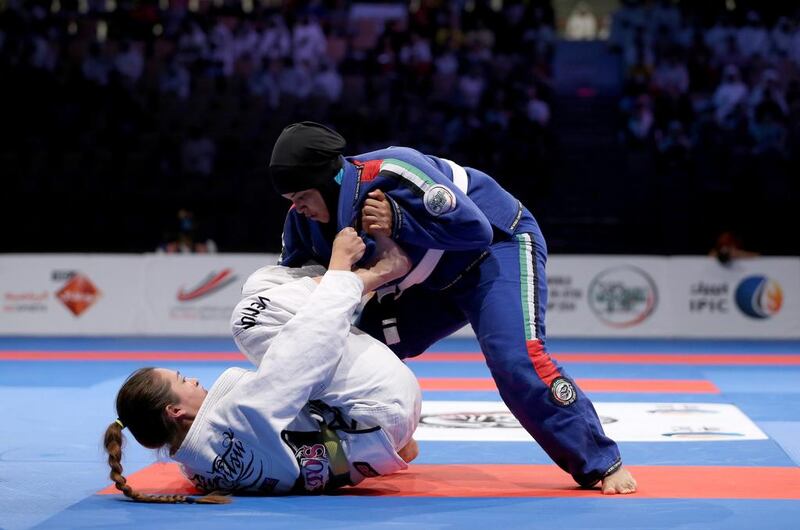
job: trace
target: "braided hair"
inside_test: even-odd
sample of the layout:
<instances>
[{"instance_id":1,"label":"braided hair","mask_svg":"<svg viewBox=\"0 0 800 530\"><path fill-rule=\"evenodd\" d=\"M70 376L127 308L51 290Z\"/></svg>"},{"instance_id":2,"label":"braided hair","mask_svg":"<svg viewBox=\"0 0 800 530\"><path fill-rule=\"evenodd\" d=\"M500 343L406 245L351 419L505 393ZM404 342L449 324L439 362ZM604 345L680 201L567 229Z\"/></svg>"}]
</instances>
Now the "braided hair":
<instances>
[{"instance_id":1,"label":"braided hair","mask_svg":"<svg viewBox=\"0 0 800 530\"><path fill-rule=\"evenodd\" d=\"M168 445L175 446L177 434L174 424L165 417L164 410L166 406L179 401L171 390L170 384L156 373L154 368L148 367L135 371L125 382L117 395L116 406L118 415L120 419L109 424L104 435L104 445L110 468L110 477L117 489L127 497L137 502L160 503L186 503L223 504L231 502L229 498L216 492L198 497L179 495L153 495L140 493L132 488L123 474L122 460L123 426L128 427L136 440L146 448L158 449Z\"/></svg>"}]
</instances>

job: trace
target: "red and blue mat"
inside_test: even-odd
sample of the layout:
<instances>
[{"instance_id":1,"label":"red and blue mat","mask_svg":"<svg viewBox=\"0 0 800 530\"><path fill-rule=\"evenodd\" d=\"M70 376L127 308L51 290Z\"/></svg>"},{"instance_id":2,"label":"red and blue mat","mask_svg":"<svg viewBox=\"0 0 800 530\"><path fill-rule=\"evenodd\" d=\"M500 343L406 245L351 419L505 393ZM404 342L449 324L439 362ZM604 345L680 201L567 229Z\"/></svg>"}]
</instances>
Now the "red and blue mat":
<instances>
[{"instance_id":1,"label":"red and blue mat","mask_svg":"<svg viewBox=\"0 0 800 530\"><path fill-rule=\"evenodd\" d=\"M420 438L420 456L405 473L368 481L326 497L240 498L225 506L135 504L110 489L100 437L114 417L113 400L121 382L132 370L145 365L167 366L198 377L206 387L229 365L247 366L230 340L101 338L91 339L0 338L0 529L57 528L170 528L190 526L196 530L227 528L494 528L726 528L800 529L800 341L550 340L549 349L596 403L601 417L614 416L614 410L641 405L645 411L682 412L730 405L758 436L746 436L734 429L699 428L690 422L672 421L668 439L639 441L634 422L631 441L620 440L622 456L639 481L638 495L603 497L597 490L579 490L533 442L518 441L513 426L481 430L489 414L447 413L435 419L472 418L463 437L458 425ZM482 403L490 411L500 400L475 341L451 338L409 364L420 379L427 404L472 410ZM125 473L137 488L151 492L191 491L174 466L132 441L124 449Z\"/></svg>"}]
</instances>

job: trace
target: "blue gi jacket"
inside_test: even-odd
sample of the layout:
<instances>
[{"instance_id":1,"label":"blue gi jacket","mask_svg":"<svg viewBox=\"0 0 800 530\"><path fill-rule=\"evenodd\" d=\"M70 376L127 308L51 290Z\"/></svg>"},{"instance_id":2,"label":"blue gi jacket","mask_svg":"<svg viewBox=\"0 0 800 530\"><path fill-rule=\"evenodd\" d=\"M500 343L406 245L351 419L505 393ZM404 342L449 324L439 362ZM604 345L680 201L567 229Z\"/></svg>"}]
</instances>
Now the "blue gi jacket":
<instances>
[{"instance_id":1,"label":"blue gi jacket","mask_svg":"<svg viewBox=\"0 0 800 530\"><path fill-rule=\"evenodd\" d=\"M336 219L339 230L349 225L360 231L361 210L369 192L379 189L387 195L393 212L392 236L409 255L415 266L429 249L446 250L434 271L422 285L432 288L443 288L459 278L463 270L480 258L495 239L507 237L521 230L532 229L535 225L533 218L520 202L484 172L465 167L468 178L467 194L454 185L452 168L445 160L404 147L391 147L345 159ZM283 236L283 247L280 265L299 266L310 260L327 265L331 254L331 241L327 241L318 222L306 219L292 208L287 215ZM374 242L366 235L369 255L374 248Z\"/></svg>"}]
</instances>

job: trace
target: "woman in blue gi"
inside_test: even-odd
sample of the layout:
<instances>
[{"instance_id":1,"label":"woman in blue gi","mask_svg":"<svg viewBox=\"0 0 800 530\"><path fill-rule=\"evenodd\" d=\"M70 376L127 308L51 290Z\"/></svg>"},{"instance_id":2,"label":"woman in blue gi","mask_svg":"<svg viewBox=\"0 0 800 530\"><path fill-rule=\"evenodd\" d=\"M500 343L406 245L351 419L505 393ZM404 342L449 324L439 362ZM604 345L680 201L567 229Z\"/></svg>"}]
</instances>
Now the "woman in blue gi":
<instances>
[{"instance_id":1,"label":"woman in blue gi","mask_svg":"<svg viewBox=\"0 0 800 530\"><path fill-rule=\"evenodd\" d=\"M393 147L344 158L345 139L333 130L311 121L289 125L275 142L270 163L270 177L278 193L293 202L284 225L281 265L296 267L312 261L327 265L331 254L331 244L338 230L349 225L357 229L368 245L363 260L369 260L376 234L390 235L408 254L414 267L404 278L384 287L364 308L358 327L387 344L401 358L413 357L469 322L475 332L501 396L517 419L555 462L585 488L600 483L603 494L634 493L637 483L623 466L616 442L606 437L591 401L546 351L544 317L547 300L545 265L548 249L533 214L486 173L404 147Z\"/></svg>"}]
</instances>

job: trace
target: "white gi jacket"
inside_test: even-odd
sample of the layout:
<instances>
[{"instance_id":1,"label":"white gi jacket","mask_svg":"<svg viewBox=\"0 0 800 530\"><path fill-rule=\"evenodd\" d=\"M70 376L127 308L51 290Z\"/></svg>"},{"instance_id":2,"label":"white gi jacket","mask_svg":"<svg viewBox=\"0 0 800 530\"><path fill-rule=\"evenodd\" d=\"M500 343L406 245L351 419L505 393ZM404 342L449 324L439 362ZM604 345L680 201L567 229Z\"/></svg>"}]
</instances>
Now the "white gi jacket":
<instances>
[{"instance_id":1,"label":"white gi jacket","mask_svg":"<svg viewBox=\"0 0 800 530\"><path fill-rule=\"evenodd\" d=\"M309 277L293 281L300 271L286 272L285 268L276 268L266 275L277 281L248 283L245 287L246 296L233 312L232 325L236 343L259 369L255 372L234 368L225 371L210 390L189 432L173 458L183 465L184 472L200 489L254 492L264 494L283 494L293 492L320 492L342 484L340 476L334 481L331 449L322 442L319 419L323 419L338 434L349 472L349 483L358 483L366 476L392 473L408 467L395 452L410 439L419 417L420 391L413 374L385 347L367 335L350 333L350 319L361 298L362 283L354 273L328 270L319 286Z\"/></svg>"}]
</instances>

